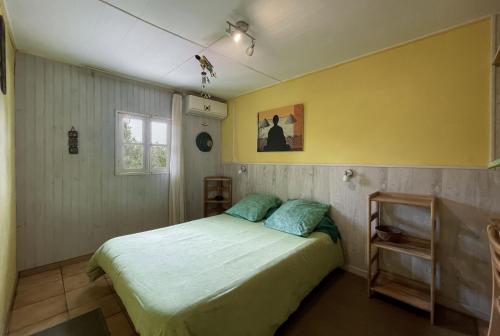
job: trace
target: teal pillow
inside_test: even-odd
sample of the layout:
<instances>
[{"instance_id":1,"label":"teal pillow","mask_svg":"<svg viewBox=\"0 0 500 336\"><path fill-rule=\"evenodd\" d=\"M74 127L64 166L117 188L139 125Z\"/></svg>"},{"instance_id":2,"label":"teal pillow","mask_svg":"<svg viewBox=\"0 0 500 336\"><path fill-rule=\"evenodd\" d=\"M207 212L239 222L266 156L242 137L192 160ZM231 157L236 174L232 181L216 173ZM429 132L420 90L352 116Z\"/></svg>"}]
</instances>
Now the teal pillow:
<instances>
[{"instance_id":1,"label":"teal pillow","mask_svg":"<svg viewBox=\"0 0 500 336\"><path fill-rule=\"evenodd\" d=\"M233 216L241 217L250 221L259 221L263 219L266 214L270 209L278 207L281 203L280 199L272 195L264 194L252 194L247 196L241 200L232 207L224 212Z\"/></svg>"},{"instance_id":2,"label":"teal pillow","mask_svg":"<svg viewBox=\"0 0 500 336\"><path fill-rule=\"evenodd\" d=\"M316 227L322 219L329 208L329 205L311 201L303 200L289 200L274 212L265 222L265 226L274 229L286 232L292 234L305 237L309 235Z\"/></svg>"}]
</instances>

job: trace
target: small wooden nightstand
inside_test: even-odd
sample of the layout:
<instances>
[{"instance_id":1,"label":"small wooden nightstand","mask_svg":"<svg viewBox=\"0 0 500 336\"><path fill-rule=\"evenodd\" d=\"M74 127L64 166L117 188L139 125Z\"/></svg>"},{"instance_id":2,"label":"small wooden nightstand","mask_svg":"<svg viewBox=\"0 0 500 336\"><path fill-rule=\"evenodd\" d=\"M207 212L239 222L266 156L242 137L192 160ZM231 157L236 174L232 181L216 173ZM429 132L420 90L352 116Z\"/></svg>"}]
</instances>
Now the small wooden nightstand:
<instances>
[{"instance_id":1,"label":"small wooden nightstand","mask_svg":"<svg viewBox=\"0 0 500 336\"><path fill-rule=\"evenodd\" d=\"M232 180L230 177L216 176L204 177L204 216L206 217L215 215L220 214L231 207L232 203Z\"/></svg>"}]
</instances>

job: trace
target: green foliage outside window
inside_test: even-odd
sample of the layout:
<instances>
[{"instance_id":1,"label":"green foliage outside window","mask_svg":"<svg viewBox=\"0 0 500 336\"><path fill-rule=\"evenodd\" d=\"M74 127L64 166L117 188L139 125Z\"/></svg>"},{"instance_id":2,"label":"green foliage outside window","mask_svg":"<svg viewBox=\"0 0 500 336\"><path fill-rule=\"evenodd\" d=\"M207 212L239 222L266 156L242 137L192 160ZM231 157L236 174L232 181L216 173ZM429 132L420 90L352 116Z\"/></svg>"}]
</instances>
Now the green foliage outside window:
<instances>
[{"instance_id":1,"label":"green foliage outside window","mask_svg":"<svg viewBox=\"0 0 500 336\"><path fill-rule=\"evenodd\" d=\"M132 128L128 122L124 122L124 155L124 167L127 169L143 169L144 153L144 149L142 144L137 145L133 144L138 142L132 134Z\"/></svg>"},{"instance_id":2,"label":"green foliage outside window","mask_svg":"<svg viewBox=\"0 0 500 336\"><path fill-rule=\"evenodd\" d=\"M167 148L163 146L152 146L151 149L151 164L152 168L166 168L167 166Z\"/></svg>"},{"instance_id":3,"label":"green foliage outside window","mask_svg":"<svg viewBox=\"0 0 500 336\"><path fill-rule=\"evenodd\" d=\"M129 123L125 122L123 126L124 132L124 167L127 169L143 169L144 153L144 146L138 142L135 138L132 133L132 128ZM152 145L151 150L151 167L155 169L167 168L167 146L158 146Z\"/></svg>"}]
</instances>

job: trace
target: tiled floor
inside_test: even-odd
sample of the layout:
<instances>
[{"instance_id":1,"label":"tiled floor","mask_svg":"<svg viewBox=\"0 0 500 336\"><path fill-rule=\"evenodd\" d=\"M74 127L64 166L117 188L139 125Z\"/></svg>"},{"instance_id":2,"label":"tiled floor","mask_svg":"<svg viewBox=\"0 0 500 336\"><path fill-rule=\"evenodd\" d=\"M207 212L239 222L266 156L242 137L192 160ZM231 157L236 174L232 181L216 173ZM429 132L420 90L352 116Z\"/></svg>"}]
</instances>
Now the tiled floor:
<instances>
[{"instance_id":1,"label":"tiled floor","mask_svg":"<svg viewBox=\"0 0 500 336\"><path fill-rule=\"evenodd\" d=\"M283 336L306 335L331 335L333 329L340 335L360 335L385 336L414 335L418 336L431 335L461 336L466 335L486 335L488 323L439 307L437 317L437 326L430 325L427 314L390 300L388 302L382 298L368 299L365 288L366 280L355 275L339 270L328 275L301 304L297 310L277 331L277 335ZM137 335L118 296L114 293L111 281L104 276L91 285L85 273L87 258L80 258L75 262L66 262L61 266L50 265L41 272L24 274L20 277L9 327L9 336L30 335L97 308L101 308L112 336Z\"/></svg>"},{"instance_id":2,"label":"tiled floor","mask_svg":"<svg viewBox=\"0 0 500 336\"><path fill-rule=\"evenodd\" d=\"M68 264L30 275L26 275L19 278L17 290L9 325L8 336L30 335L97 308L101 308L112 336L121 336L136 335L127 315L117 295L115 294L110 280L106 278L101 278L94 283L90 283L85 273L87 261L81 259L77 262Z\"/></svg>"}]
</instances>

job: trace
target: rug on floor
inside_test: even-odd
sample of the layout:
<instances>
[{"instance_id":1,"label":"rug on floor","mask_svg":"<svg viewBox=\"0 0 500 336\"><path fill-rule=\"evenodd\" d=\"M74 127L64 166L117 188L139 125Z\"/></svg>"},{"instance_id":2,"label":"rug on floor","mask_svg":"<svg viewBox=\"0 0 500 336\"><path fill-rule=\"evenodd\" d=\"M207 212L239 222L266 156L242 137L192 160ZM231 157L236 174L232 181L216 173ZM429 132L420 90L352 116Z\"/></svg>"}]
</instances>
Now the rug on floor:
<instances>
[{"instance_id":1,"label":"rug on floor","mask_svg":"<svg viewBox=\"0 0 500 336\"><path fill-rule=\"evenodd\" d=\"M110 333L106 325L105 319L100 308L92 311L69 320L45 330L34 334L34 336L86 336L90 335L97 336L109 336Z\"/></svg>"}]
</instances>

